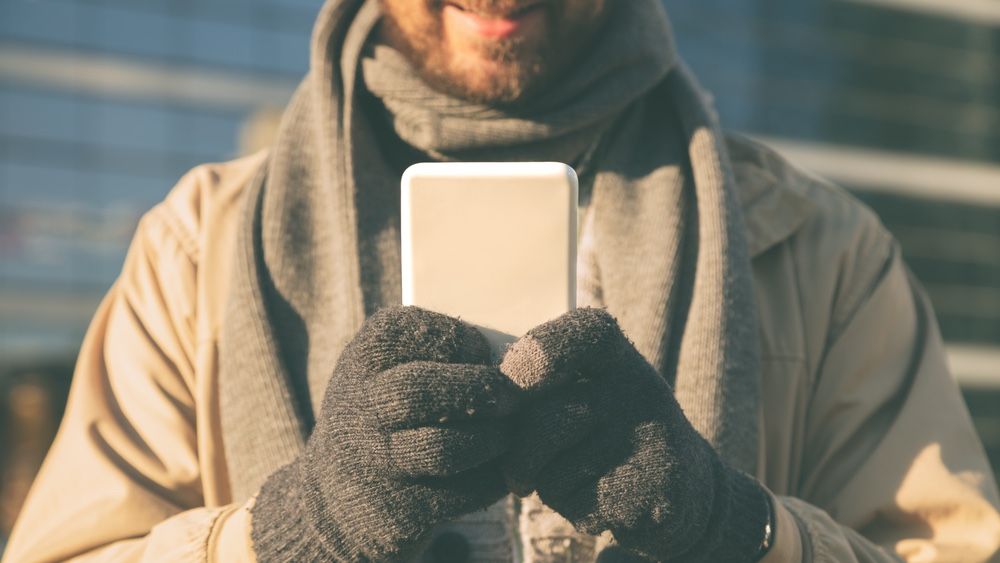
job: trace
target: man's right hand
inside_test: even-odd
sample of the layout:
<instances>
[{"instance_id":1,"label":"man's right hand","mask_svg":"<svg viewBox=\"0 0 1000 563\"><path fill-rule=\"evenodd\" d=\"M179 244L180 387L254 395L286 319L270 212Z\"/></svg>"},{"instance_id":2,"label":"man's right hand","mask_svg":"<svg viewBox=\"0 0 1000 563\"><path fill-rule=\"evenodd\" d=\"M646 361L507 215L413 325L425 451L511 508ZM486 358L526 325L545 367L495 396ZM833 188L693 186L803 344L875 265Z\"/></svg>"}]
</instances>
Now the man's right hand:
<instances>
[{"instance_id":1,"label":"man's right hand","mask_svg":"<svg viewBox=\"0 0 1000 563\"><path fill-rule=\"evenodd\" d=\"M253 539L259 560L400 560L417 550L435 525L493 504L507 492L496 460L509 449L506 417L515 411L521 391L491 363L488 344L477 330L453 318L412 307L395 307L374 314L343 352L330 383L313 433L301 458L271 476L260 492L253 513Z\"/></svg>"}]
</instances>

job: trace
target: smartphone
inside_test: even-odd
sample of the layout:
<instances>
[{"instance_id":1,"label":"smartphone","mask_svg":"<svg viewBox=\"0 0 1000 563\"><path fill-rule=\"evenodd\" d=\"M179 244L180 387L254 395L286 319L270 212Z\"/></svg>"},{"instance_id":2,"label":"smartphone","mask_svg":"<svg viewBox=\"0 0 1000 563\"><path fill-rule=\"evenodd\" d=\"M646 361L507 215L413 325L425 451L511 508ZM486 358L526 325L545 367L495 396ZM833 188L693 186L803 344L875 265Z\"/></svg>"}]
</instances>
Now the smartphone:
<instances>
[{"instance_id":1,"label":"smartphone","mask_svg":"<svg viewBox=\"0 0 1000 563\"><path fill-rule=\"evenodd\" d=\"M459 318L477 327L486 335L496 358L501 358L507 346L530 329L576 307L576 258L578 199L578 181L574 170L566 164L551 162L508 162L500 163L418 163L406 169L401 180L402 304L415 305Z\"/></svg>"}]
</instances>

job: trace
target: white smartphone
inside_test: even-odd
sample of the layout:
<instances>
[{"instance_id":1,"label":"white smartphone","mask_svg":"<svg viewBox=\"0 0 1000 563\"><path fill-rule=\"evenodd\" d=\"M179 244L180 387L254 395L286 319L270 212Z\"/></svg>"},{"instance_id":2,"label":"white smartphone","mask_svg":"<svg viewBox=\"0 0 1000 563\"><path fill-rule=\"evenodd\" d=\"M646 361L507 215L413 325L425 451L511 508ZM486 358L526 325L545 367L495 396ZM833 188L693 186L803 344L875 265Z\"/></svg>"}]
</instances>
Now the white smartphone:
<instances>
[{"instance_id":1,"label":"white smartphone","mask_svg":"<svg viewBox=\"0 0 1000 563\"><path fill-rule=\"evenodd\" d=\"M487 337L497 358L501 357L507 346L527 331L576 307L576 263L578 184L575 172L569 165L552 162L519 162L511 163L419 163L408 168L403 175L401 188L402 304L414 305L457 317L479 328Z\"/></svg>"}]
</instances>

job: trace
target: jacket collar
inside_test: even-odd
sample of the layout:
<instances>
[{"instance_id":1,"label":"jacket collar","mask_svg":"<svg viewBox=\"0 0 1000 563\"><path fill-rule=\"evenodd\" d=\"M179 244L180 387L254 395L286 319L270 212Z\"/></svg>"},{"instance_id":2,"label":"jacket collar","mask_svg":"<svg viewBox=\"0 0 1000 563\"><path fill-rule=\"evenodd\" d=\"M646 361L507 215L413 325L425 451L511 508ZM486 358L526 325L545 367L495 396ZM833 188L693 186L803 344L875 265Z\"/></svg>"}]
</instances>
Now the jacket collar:
<instances>
[{"instance_id":1,"label":"jacket collar","mask_svg":"<svg viewBox=\"0 0 1000 563\"><path fill-rule=\"evenodd\" d=\"M773 150L742 136L727 133L727 143L743 209L747 233L748 249L751 257L756 257L793 235L814 212L815 205L805 194L802 189L808 178L789 164Z\"/></svg>"}]
</instances>

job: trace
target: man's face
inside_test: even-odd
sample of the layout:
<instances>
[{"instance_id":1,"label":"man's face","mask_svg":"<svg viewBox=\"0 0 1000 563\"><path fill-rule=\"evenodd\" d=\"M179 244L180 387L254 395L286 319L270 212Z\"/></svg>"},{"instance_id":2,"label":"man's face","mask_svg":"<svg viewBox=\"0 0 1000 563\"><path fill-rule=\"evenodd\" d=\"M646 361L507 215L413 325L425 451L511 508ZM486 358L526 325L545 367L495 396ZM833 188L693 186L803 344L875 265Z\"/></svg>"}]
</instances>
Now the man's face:
<instances>
[{"instance_id":1,"label":"man's face","mask_svg":"<svg viewBox=\"0 0 1000 563\"><path fill-rule=\"evenodd\" d=\"M517 104L542 89L565 69L591 40L605 19L607 0L381 0L384 15L382 31L384 40L404 54L417 69L428 84L438 90L473 101L491 104Z\"/></svg>"}]
</instances>

